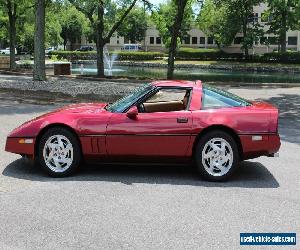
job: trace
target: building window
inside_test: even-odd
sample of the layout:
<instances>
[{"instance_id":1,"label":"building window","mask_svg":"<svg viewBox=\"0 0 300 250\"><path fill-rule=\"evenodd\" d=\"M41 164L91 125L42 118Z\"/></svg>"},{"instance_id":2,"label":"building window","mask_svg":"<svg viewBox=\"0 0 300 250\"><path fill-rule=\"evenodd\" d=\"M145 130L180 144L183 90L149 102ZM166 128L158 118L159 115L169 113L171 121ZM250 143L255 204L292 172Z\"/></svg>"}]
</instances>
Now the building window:
<instances>
[{"instance_id":1,"label":"building window","mask_svg":"<svg viewBox=\"0 0 300 250\"><path fill-rule=\"evenodd\" d=\"M241 44L243 40L243 37L235 37L234 40L234 44Z\"/></svg>"},{"instance_id":2,"label":"building window","mask_svg":"<svg viewBox=\"0 0 300 250\"><path fill-rule=\"evenodd\" d=\"M213 37L208 37L207 43L210 44L214 44L214 40Z\"/></svg>"},{"instance_id":3,"label":"building window","mask_svg":"<svg viewBox=\"0 0 300 250\"><path fill-rule=\"evenodd\" d=\"M277 37L261 37L260 40L260 44L263 45L276 45L278 44L278 40Z\"/></svg>"},{"instance_id":4,"label":"building window","mask_svg":"<svg viewBox=\"0 0 300 250\"><path fill-rule=\"evenodd\" d=\"M117 40L117 44L119 44L119 40Z\"/></svg>"},{"instance_id":5,"label":"building window","mask_svg":"<svg viewBox=\"0 0 300 250\"><path fill-rule=\"evenodd\" d=\"M184 44L190 44L190 36L187 36L183 38Z\"/></svg>"},{"instance_id":6,"label":"building window","mask_svg":"<svg viewBox=\"0 0 300 250\"><path fill-rule=\"evenodd\" d=\"M205 37L200 37L200 44L205 44Z\"/></svg>"},{"instance_id":7,"label":"building window","mask_svg":"<svg viewBox=\"0 0 300 250\"><path fill-rule=\"evenodd\" d=\"M256 23L258 22L258 13L255 13L253 17L253 22Z\"/></svg>"},{"instance_id":8,"label":"building window","mask_svg":"<svg viewBox=\"0 0 300 250\"><path fill-rule=\"evenodd\" d=\"M161 44L161 37L156 37L156 44Z\"/></svg>"},{"instance_id":9,"label":"building window","mask_svg":"<svg viewBox=\"0 0 300 250\"><path fill-rule=\"evenodd\" d=\"M150 44L154 44L154 37L150 37Z\"/></svg>"},{"instance_id":10,"label":"building window","mask_svg":"<svg viewBox=\"0 0 300 250\"><path fill-rule=\"evenodd\" d=\"M271 45L277 45L278 44L278 40L277 37L268 37L268 43Z\"/></svg>"},{"instance_id":11,"label":"building window","mask_svg":"<svg viewBox=\"0 0 300 250\"><path fill-rule=\"evenodd\" d=\"M197 42L197 37L192 37L192 44L197 44L198 40Z\"/></svg>"},{"instance_id":12,"label":"building window","mask_svg":"<svg viewBox=\"0 0 300 250\"><path fill-rule=\"evenodd\" d=\"M262 44L266 45L268 40L268 39L264 36L260 38L260 44Z\"/></svg>"},{"instance_id":13,"label":"building window","mask_svg":"<svg viewBox=\"0 0 300 250\"><path fill-rule=\"evenodd\" d=\"M248 21L253 23L257 23L258 21L258 13L253 13L248 17Z\"/></svg>"},{"instance_id":14,"label":"building window","mask_svg":"<svg viewBox=\"0 0 300 250\"><path fill-rule=\"evenodd\" d=\"M288 37L288 45L297 45L297 44L298 40L297 42L297 37Z\"/></svg>"}]
</instances>

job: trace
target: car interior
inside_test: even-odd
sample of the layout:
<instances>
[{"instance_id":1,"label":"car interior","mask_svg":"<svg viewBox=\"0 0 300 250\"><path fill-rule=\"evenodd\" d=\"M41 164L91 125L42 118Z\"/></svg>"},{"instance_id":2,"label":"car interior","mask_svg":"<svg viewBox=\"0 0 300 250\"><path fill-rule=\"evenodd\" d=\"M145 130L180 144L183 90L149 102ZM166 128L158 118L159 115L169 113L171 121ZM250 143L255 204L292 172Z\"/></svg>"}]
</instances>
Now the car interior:
<instances>
[{"instance_id":1,"label":"car interior","mask_svg":"<svg viewBox=\"0 0 300 250\"><path fill-rule=\"evenodd\" d=\"M173 89L161 89L138 106L139 112L143 113L162 112L166 112L177 111L186 110L188 107L190 97L190 93L191 91L187 89L175 89L171 88Z\"/></svg>"}]
</instances>

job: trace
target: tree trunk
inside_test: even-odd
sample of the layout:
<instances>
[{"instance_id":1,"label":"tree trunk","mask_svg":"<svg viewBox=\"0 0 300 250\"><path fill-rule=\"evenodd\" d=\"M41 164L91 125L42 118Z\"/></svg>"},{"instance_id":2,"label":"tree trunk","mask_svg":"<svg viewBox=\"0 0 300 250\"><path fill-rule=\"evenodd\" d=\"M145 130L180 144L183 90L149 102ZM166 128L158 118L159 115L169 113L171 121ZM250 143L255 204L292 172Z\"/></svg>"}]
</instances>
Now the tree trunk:
<instances>
[{"instance_id":1,"label":"tree trunk","mask_svg":"<svg viewBox=\"0 0 300 250\"><path fill-rule=\"evenodd\" d=\"M105 77L104 70L104 59L103 50L105 43L103 38L104 24L104 2L102 1L101 0L98 6L98 21L96 25L96 37L97 57L97 76L103 78Z\"/></svg>"},{"instance_id":2,"label":"tree trunk","mask_svg":"<svg viewBox=\"0 0 300 250\"><path fill-rule=\"evenodd\" d=\"M16 64L15 60L16 54L15 56L16 40L16 21L14 17L13 16L12 20L9 20L9 28L10 32L9 36L10 42L9 40L10 54L10 70L15 70L16 68Z\"/></svg>"},{"instance_id":3,"label":"tree trunk","mask_svg":"<svg viewBox=\"0 0 300 250\"><path fill-rule=\"evenodd\" d=\"M7 8L9 20L9 38L10 56L10 70L14 70L16 69L15 56L16 38L16 8L17 8L16 4L11 2L12 1L7 1Z\"/></svg>"},{"instance_id":4,"label":"tree trunk","mask_svg":"<svg viewBox=\"0 0 300 250\"><path fill-rule=\"evenodd\" d=\"M177 39L179 35L184 14L185 7L187 3L187 0L178 0L177 2L176 0L177 6L177 13L173 24L171 36L171 41L168 54L168 64L167 79L173 79L174 73L174 62L176 54L177 44Z\"/></svg>"},{"instance_id":5,"label":"tree trunk","mask_svg":"<svg viewBox=\"0 0 300 250\"><path fill-rule=\"evenodd\" d=\"M175 39L172 35L171 42L171 43L168 54L168 66L167 75L167 79L173 79L174 75L174 64L176 53L177 42L177 38L176 36L176 41L174 41Z\"/></svg>"},{"instance_id":6,"label":"tree trunk","mask_svg":"<svg viewBox=\"0 0 300 250\"><path fill-rule=\"evenodd\" d=\"M35 3L35 27L34 48L34 66L33 79L38 81L42 81L46 80L45 67L45 0L36 0Z\"/></svg>"},{"instance_id":7,"label":"tree trunk","mask_svg":"<svg viewBox=\"0 0 300 250\"><path fill-rule=\"evenodd\" d=\"M97 76L103 78L105 77L104 68L104 58L103 54L104 50L103 42L101 45L101 42L98 46L97 44Z\"/></svg>"},{"instance_id":8,"label":"tree trunk","mask_svg":"<svg viewBox=\"0 0 300 250\"><path fill-rule=\"evenodd\" d=\"M243 38L245 39L247 36L247 21L244 20L242 29L243 31ZM244 43L244 47L245 59L248 60L249 58L249 51L248 44L246 43ZM246 18L248 18L247 16Z\"/></svg>"},{"instance_id":9,"label":"tree trunk","mask_svg":"<svg viewBox=\"0 0 300 250\"><path fill-rule=\"evenodd\" d=\"M281 28L279 37L280 47L280 51L282 52L286 52L286 42L287 34L286 36L287 24L287 13L285 12L283 12L281 16L282 16L281 21Z\"/></svg>"},{"instance_id":10,"label":"tree trunk","mask_svg":"<svg viewBox=\"0 0 300 250\"><path fill-rule=\"evenodd\" d=\"M67 40L68 39L64 39L63 46L64 44L64 52L66 50Z\"/></svg>"}]
</instances>

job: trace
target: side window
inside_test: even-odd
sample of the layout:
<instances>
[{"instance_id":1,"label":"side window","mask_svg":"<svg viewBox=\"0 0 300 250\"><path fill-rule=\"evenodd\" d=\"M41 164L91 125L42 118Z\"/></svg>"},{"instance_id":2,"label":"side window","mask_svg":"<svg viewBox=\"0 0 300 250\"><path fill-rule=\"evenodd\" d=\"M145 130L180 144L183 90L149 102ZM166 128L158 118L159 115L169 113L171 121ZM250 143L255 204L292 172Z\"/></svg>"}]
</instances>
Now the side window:
<instances>
[{"instance_id":1,"label":"side window","mask_svg":"<svg viewBox=\"0 0 300 250\"><path fill-rule=\"evenodd\" d=\"M161 89L156 93L143 102L140 107L140 110L145 113L160 112L165 112L178 111L185 110L187 109L190 97L190 91L189 89L185 89L163 88L165 89Z\"/></svg>"},{"instance_id":2,"label":"side window","mask_svg":"<svg viewBox=\"0 0 300 250\"><path fill-rule=\"evenodd\" d=\"M188 90L182 89L160 89L159 91L148 99L147 98L146 103L165 102L178 101L182 101L187 91Z\"/></svg>"},{"instance_id":3,"label":"side window","mask_svg":"<svg viewBox=\"0 0 300 250\"><path fill-rule=\"evenodd\" d=\"M230 96L231 94L221 90L218 92L211 89L203 88L202 101L202 109L213 109L226 107L230 107L247 106L247 105L246 101L236 99L234 95Z\"/></svg>"}]
</instances>

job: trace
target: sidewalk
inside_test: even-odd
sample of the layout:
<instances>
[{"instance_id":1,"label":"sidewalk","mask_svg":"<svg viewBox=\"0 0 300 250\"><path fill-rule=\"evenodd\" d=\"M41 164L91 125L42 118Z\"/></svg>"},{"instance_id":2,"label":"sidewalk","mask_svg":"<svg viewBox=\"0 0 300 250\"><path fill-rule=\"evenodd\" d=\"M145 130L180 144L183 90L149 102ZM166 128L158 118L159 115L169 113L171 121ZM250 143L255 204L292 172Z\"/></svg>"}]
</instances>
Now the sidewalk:
<instances>
[{"instance_id":1,"label":"sidewalk","mask_svg":"<svg viewBox=\"0 0 300 250\"><path fill-rule=\"evenodd\" d=\"M40 93L52 95L62 94L66 96L73 97L83 98L92 100L99 99L99 98L103 101L112 101L128 93L133 89L141 84L140 82L131 83L125 80L123 82L111 80L98 81L94 81L90 79L79 79L68 77L48 77L48 81L43 81L41 82L32 80L32 76L26 75L9 75L0 73L0 89L8 91L23 91L34 92L38 95Z\"/></svg>"}]
</instances>

